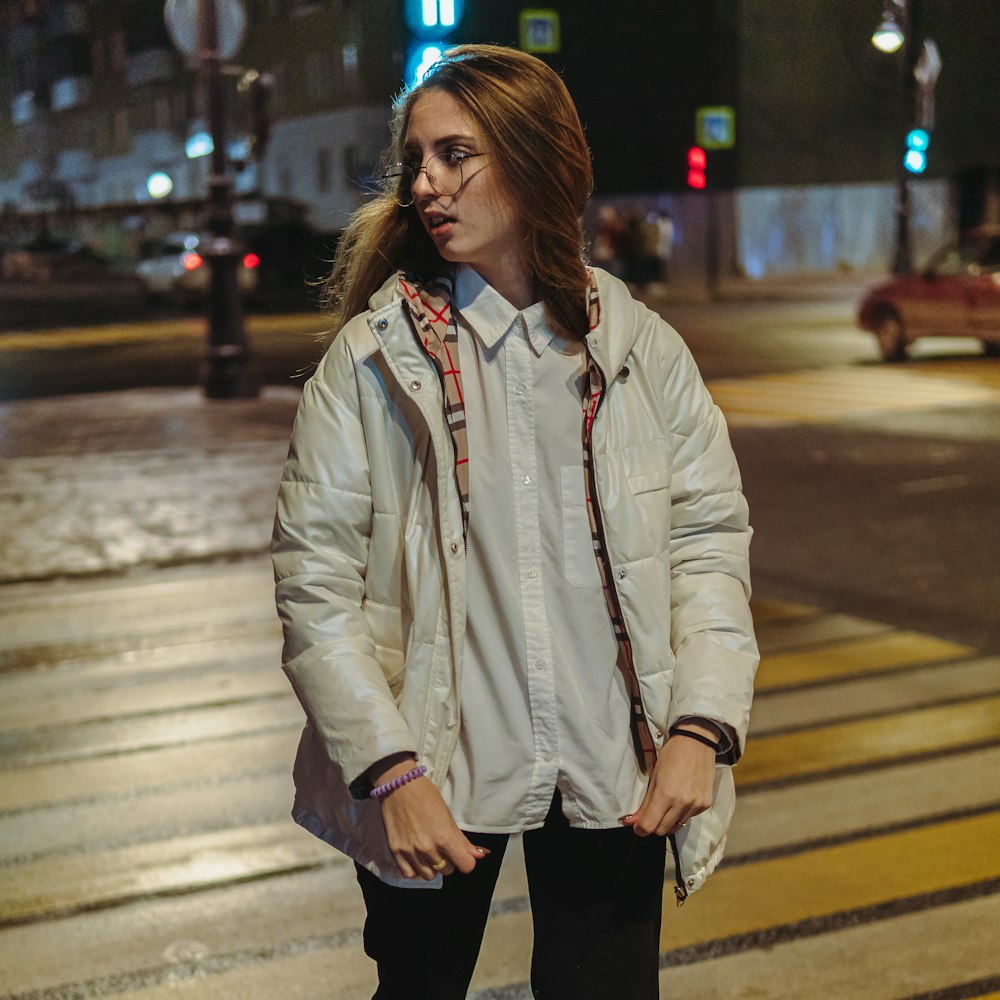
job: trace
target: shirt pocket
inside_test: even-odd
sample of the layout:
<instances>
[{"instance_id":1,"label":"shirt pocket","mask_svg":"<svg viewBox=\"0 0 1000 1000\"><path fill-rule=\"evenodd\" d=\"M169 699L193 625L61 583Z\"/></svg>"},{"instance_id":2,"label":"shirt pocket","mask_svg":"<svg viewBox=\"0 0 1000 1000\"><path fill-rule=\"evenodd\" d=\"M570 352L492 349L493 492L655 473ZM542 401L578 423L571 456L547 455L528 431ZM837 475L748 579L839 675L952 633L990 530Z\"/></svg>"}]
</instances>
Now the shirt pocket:
<instances>
[{"instance_id":1,"label":"shirt pocket","mask_svg":"<svg viewBox=\"0 0 1000 1000\"><path fill-rule=\"evenodd\" d=\"M601 583L596 558L592 529L587 509L582 465L561 466L561 503L563 526L563 574L567 582L576 587L601 588Z\"/></svg>"}]
</instances>

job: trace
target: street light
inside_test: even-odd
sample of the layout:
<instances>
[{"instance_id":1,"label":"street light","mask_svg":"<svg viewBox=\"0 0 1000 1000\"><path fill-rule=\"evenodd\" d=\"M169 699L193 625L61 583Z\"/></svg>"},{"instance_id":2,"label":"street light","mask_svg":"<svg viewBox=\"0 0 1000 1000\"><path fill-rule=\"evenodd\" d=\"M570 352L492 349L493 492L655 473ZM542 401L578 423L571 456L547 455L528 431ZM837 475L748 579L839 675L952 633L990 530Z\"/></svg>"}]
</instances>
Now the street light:
<instances>
[{"instance_id":1,"label":"street light","mask_svg":"<svg viewBox=\"0 0 1000 1000\"><path fill-rule=\"evenodd\" d=\"M886 0L882 21L872 36L872 44L881 51L891 54L901 50L899 66L899 134L905 138L897 160L896 228L893 270L895 274L909 274L912 270L912 255L910 225L911 208L909 180L910 173L922 173L926 166L930 132L934 125L934 91L942 64L936 44L929 37L918 44L916 27L918 0Z\"/></svg>"},{"instance_id":2,"label":"street light","mask_svg":"<svg viewBox=\"0 0 1000 1000\"><path fill-rule=\"evenodd\" d=\"M890 5L884 13L883 19L873 34L871 39L874 46L881 51L890 54L899 50L904 40L904 34L900 27L895 10Z\"/></svg>"},{"instance_id":3,"label":"street light","mask_svg":"<svg viewBox=\"0 0 1000 1000\"><path fill-rule=\"evenodd\" d=\"M887 0L881 23L872 36L872 42L881 52L892 53L902 49L899 66L899 91L900 103L897 125L900 135L905 136L912 129L915 112L913 69L915 65L917 47L915 43L913 26L915 10L918 0ZM912 254L910 230L910 204L909 173L905 161L910 149L903 148L897 157L896 175L895 236L894 256L892 269L894 274L909 274L912 270Z\"/></svg>"}]
</instances>

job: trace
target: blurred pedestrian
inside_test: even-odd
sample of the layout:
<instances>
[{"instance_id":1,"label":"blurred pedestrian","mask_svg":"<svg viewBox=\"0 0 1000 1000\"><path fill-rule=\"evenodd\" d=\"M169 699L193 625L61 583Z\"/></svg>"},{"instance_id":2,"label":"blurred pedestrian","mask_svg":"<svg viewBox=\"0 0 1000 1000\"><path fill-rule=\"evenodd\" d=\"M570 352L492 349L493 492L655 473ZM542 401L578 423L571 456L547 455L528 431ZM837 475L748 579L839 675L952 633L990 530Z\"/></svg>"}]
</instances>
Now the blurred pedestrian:
<instances>
[{"instance_id":1,"label":"blurred pedestrian","mask_svg":"<svg viewBox=\"0 0 1000 1000\"><path fill-rule=\"evenodd\" d=\"M573 103L556 72L519 50L478 45L453 48L396 105L385 190L359 210L345 233L329 285L335 335L301 402L279 493L273 552L287 673L308 717L295 766L297 822L354 858L367 910L365 950L377 962L380 1000L459 1000L466 997L508 836L521 833L534 921L532 992L549 1000L649 1000L658 996L658 947L667 839L679 900L698 888L719 862L733 805L732 766L742 753L757 655L748 607L748 516L725 426L679 336L609 274L584 266L581 219L592 188L590 155Z\"/></svg>"},{"instance_id":2,"label":"blurred pedestrian","mask_svg":"<svg viewBox=\"0 0 1000 1000\"><path fill-rule=\"evenodd\" d=\"M592 249L592 258L595 265L620 278L623 276L622 249L625 232L625 225L615 207L610 204L602 204L598 210L597 217L597 229Z\"/></svg>"},{"instance_id":3,"label":"blurred pedestrian","mask_svg":"<svg viewBox=\"0 0 1000 1000\"><path fill-rule=\"evenodd\" d=\"M656 217L658 236L657 256L658 260L658 280L665 284L669 282L669 267L673 249L675 232L674 223L671 215L667 212L659 212Z\"/></svg>"}]
</instances>

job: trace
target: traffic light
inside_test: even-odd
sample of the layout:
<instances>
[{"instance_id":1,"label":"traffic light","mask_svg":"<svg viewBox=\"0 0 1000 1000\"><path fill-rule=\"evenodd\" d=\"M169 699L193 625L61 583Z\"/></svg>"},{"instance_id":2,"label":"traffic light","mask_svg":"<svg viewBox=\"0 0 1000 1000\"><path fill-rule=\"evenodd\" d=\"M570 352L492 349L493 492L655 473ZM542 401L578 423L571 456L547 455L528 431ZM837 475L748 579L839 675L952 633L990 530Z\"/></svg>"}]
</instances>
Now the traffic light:
<instances>
[{"instance_id":1,"label":"traffic light","mask_svg":"<svg viewBox=\"0 0 1000 1000\"><path fill-rule=\"evenodd\" d=\"M689 149L687 153L687 184L690 189L703 190L707 187L707 155L703 147L695 146Z\"/></svg>"},{"instance_id":2,"label":"traffic light","mask_svg":"<svg viewBox=\"0 0 1000 1000\"><path fill-rule=\"evenodd\" d=\"M930 137L926 130L917 128L910 131L906 138L906 152L904 156L904 165L909 172L917 174L923 173L927 164L927 153Z\"/></svg>"},{"instance_id":3,"label":"traffic light","mask_svg":"<svg viewBox=\"0 0 1000 1000\"><path fill-rule=\"evenodd\" d=\"M408 48L408 56L406 64L406 85L411 86L420 82L430 67L440 59L450 46L445 40L456 28L463 14L464 0L404 0L404 16L413 38Z\"/></svg>"}]
</instances>

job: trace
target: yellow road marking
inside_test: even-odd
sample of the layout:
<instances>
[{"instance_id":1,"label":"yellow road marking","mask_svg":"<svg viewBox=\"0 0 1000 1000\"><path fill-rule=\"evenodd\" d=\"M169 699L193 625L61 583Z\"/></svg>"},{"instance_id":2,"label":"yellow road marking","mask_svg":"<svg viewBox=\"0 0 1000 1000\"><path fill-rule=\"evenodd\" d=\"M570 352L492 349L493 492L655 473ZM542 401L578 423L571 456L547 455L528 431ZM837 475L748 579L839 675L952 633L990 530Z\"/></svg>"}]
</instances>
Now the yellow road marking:
<instances>
[{"instance_id":1,"label":"yellow road marking","mask_svg":"<svg viewBox=\"0 0 1000 1000\"><path fill-rule=\"evenodd\" d=\"M660 950L673 950L892 901L1000 877L1000 851L983 849L1000 841L1000 812L987 815L850 843L731 868L722 867L682 909L676 909L669 891L665 893ZM486 936L491 947L476 975L476 985L480 988L503 975L504 970L521 967L531 948L531 924L528 914L520 913L492 917Z\"/></svg>"},{"instance_id":2,"label":"yellow road marking","mask_svg":"<svg viewBox=\"0 0 1000 1000\"><path fill-rule=\"evenodd\" d=\"M918 369L842 367L709 381L709 390L731 423L821 422L836 418L899 410L911 410L944 405L963 405L986 402L1000 402L1000 367L985 360L977 367L922 366Z\"/></svg>"},{"instance_id":3,"label":"yellow road marking","mask_svg":"<svg viewBox=\"0 0 1000 1000\"><path fill-rule=\"evenodd\" d=\"M753 619L756 624L785 620L795 620L812 616L818 613L819 608L794 602L767 598L753 598L750 603Z\"/></svg>"},{"instance_id":4,"label":"yellow road marking","mask_svg":"<svg viewBox=\"0 0 1000 1000\"><path fill-rule=\"evenodd\" d=\"M83 328L65 328L11 333L0 335L0 351L40 351L139 343L158 341L199 339L205 337L206 321L203 317L191 316L138 323L122 323ZM324 318L318 313L299 313L284 315L249 316L246 321L249 335L280 333L319 334L325 329Z\"/></svg>"},{"instance_id":5,"label":"yellow road marking","mask_svg":"<svg viewBox=\"0 0 1000 1000\"><path fill-rule=\"evenodd\" d=\"M763 783L848 767L891 762L926 753L957 749L1000 739L1000 696L988 696L954 705L913 710L884 717L832 724L781 735L749 740L746 754L734 773L739 787L744 788Z\"/></svg>"},{"instance_id":6,"label":"yellow road marking","mask_svg":"<svg viewBox=\"0 0 1000 1000\"><path fill-rule=\"evenodd\" d=\"M853 842L719 871L685 907L678 911L665 899L665 918L660 947L672 949L918 895L1000 877L1000 851L983 848L1000 842L1000 812Z\"/></svg>"},{"instance_id":7,"label":"yellow road marking","mask_svg":"<svg viewBox=\"0 0 1000 1000\"><path fill-rule=\"evenodd\" d=\"M83 855L31 862L9 870L0 893L0 912L16 919L29 919L54 911L90 906L157 893L200 889L336 858L329 848L286 821ZM903 713L890 718L840 724L753 741L736 772L741 789L778 778L806 775L831 768L896 759L937 749L961 747L1000 737L1000 695L954 706ZM981 864L1000 869L1000 852L981 850L984 844L996 843L1000 833L1000 815L990 816L992 834L984 834L965 859L960 842L941 849L947 860L940 869L958 884L986 877L975 865ZM837 859L849 848L841 847L808 854ZM754 904L736 908L753 915L760 911L756 896L745 896ZM770 874L763 879L764 895L774 895ZM798 871L795 857L781 861ZM934 837L928 831L917 831L925 839ZM864 901L833 906L864 905ZM878 864L865 871L880 871ZM794 915L778 921L802 918ZM963 865L974 870L965 874Z\"/></svg>"},{"instance_id":8,"label":"yellow road marking","mask_svg":"<svg viewBox=\"0 0 1000 1000\"><path fill-rule=\"evenodd\" d=\"M856 676L940 660L955 659L972 655L974 651L971 647L915 632L901 631L825 644L814 648L763 655L754 690L760 692L776 688Z\"/></svg>"},{"instance_id":9,"label":"yellow road marking","mask_svg":"<svg viewBox=\"0 0 1000 1000\"><path fill-rule=\"evenodd\" d=\"M73 801L82 797L90 798L127 793L139 789L171 787L195 775L206 780L219 780L245 773L248 769L289 768L300 733L300 728L292 727L288 731L225 738L214 743L212 753L206 754L204 745L198 743L131 752L127 754L36 765L3 771L0 780L0 811L35 808L46 805Z\"/></svg>"},{"instance_id":10,"label":"yellow road marking","mask_svg":"<svg viewBox=\"0 0 1000 1000\"><path fill-rule=\"evenodd\" d=\"M23 696L16 703L0 705L0 727L9 732L58 725L63 726L111 720L123 721L138 714L172 712L213 706L226 702L245 702L265 698L295 698L286 678L278 670L254 671L233 671L216 671L180 682L175 679L140 685L110 688L104 683L98 691L80 691L73 699L67 699L64 693L48 691L35 698Z\"/></svg>"},{"instance_id":11,"label":"yellow road marking","mask_svg":"<svg viewBox=\"0 0 1000 1000\"><path fill-rule=\"evenodd\" d=\"M0 893L0 914L7 920L29 920L50 913L95 906L167 892L203 889L303 867L347 858L335 853L331 847L288 821L185 837L118 850L31 862L8 869Z\"/></svg>"}]
</instances>

